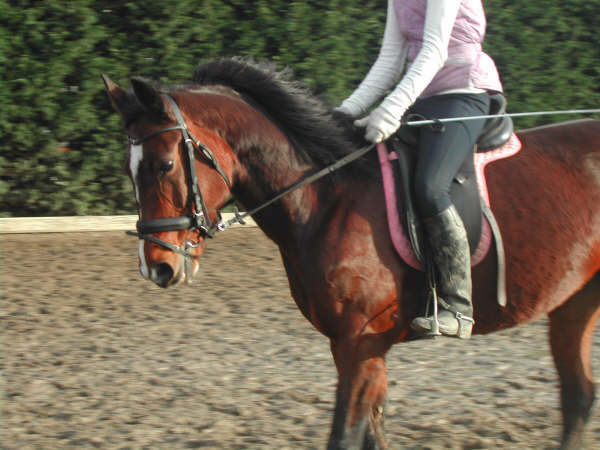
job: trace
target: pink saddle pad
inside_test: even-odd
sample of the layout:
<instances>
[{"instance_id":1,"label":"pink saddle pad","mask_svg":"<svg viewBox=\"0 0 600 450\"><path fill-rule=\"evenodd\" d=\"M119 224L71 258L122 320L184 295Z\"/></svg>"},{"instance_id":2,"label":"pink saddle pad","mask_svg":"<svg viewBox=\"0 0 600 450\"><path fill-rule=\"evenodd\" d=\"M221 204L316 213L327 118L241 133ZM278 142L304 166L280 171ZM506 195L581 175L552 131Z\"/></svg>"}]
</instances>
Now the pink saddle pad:
<instances>
[{"instance_id":1,"label":"pink saddle pad","mask_svg":"<svg viewBox=\"0 0 600 450\"><path fill-rule=\"evenodd\" d=\"M400 256L407 264L418 270L423 270L414 253L398 212L397 203L398 196L396 189L391 161L398 158L395 152L388 153L385 143L376 144L381 168L387 213L388 224L393 245ZM475 153L474 158L475 171L481 198L490 206L489 194L485 177L485 169L488 164L494 161L512 156L519 152L521 148L521 144L517 136L513 133L507 142L502 146L496 149L482 153ZM488 221L484 219L482 225L482 235L476 251L472 254L471 261L473 267L484 259L490 249L492 240L492 233Z\"/></svg>"}]
</instances>

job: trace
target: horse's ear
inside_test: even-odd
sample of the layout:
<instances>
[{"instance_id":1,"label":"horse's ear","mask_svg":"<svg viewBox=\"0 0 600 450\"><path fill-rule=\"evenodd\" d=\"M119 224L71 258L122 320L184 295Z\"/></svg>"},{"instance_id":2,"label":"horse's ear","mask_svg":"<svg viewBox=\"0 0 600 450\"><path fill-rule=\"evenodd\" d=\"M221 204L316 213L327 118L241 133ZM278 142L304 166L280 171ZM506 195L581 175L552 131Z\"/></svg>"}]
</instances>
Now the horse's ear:
<instances>
[{"instance_id":1,"label":"horse's ear","mask_svg":"<svg viewBox=\"0 0 600 450\"><path fill-rule=\"evenodd\" d=\"M125 90L124 90L110 79L107 75L102 74L101 76L105 85L106 90L109 98L112 104L116 111L123 115L123 102L125 98Z\"/></svg>"},{"instance_id":2,"label":"horse's ear","mask_svg":"<svg viewBox=\"0 0 600 450\"><path fill-rule=\"evenodd\" d=\"M135 95L141 104L147 109L151 111L161 111L164 109L162 100L159 91L153 86L151 82L140 77L131 77L131 84Z\"/></svg>"}]
</instances>

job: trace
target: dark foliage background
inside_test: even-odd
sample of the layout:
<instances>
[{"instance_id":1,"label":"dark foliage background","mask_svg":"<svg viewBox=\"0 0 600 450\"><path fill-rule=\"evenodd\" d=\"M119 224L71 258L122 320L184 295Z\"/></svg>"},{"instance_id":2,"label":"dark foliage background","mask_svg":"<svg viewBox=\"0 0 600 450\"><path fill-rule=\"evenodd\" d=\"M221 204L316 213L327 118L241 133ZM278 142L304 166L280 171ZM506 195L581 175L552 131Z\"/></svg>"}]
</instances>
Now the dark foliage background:
<instances>
[{"instance_id":1,"label":"dark foliage background","mask_svg":"<svg viewBox=\"0 0 600 450\"><path fill-rule=\"evenodd\" d=\"M124 86L132 75L144 75L168 84L189 81L198 61L220 56L243 55L275 61L280 68L286 66L333 107L354 90L376 57L385 19L386 0L291 1L287 0L164 0L160 2L71 0L17 1L0 0L0 216L135 214L132 191L123 169L126 149L119 119L106 98L100 76L103 72ZM486 49L496 60L502 75L511 112L521 111L597 107L600 103L600 2L583 0L485 0L489 24ZM567 117L518 119L519 128L561 120Z\"/></svg>"}]
</instances>

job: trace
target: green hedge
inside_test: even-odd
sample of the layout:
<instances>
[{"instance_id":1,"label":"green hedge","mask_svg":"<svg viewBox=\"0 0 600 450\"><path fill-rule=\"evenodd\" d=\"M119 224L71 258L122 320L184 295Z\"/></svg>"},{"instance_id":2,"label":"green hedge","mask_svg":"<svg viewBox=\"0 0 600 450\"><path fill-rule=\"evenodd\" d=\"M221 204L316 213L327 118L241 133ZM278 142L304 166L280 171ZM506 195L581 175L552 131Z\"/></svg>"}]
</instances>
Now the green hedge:
<instances>
[{"instance_id":1,"label":"green hedge","mask_svg":"<svg viewBox=\"0 0 600 450\"><path fill-rule=\"evenodd\" d=\"M89 215L135 213L131 188L123 168L126 148L118 116L112 112L99 75L105 73L124 86L131 75L143 75L170 84L189 80L198 61L218 56L247 55L275 61L280 67L288 66L323 98L334 106L354 89L376 56L385 18L385 0L290 1L286 0L184 0L155 2L70 0L0 1L0 216ZM517 2L505 0L487 0L489 27L486 48L499 64L511 111L597 107L600 103L598 30L600 26L600 2L547 0L543 2ZM519 120L517 126L528 126L552 119Z\"/></svg>"}]
</instances>

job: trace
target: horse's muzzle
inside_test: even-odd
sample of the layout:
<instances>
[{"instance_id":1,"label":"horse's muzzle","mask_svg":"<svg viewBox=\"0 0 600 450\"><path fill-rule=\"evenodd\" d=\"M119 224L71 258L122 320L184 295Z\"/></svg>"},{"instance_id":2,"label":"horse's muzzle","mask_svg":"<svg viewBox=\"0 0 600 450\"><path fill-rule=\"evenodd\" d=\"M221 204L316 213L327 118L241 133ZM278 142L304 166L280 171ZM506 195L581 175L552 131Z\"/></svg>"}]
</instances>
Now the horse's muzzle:
<instances>
[{"instance_id":1,"label":"horse's muzzle","mask_svg":"<svg viewBox=\"0 0 600 450\"><path fill-rule=\"evenodd\" d=\"M165 262L161 262L150 265L152 266L149 269L149 279L155 283L160 287L165 288L173 284L176 284L178 281L175 276L175 272L171 266L171 265Z\"/></svg>"}]
</instances>

